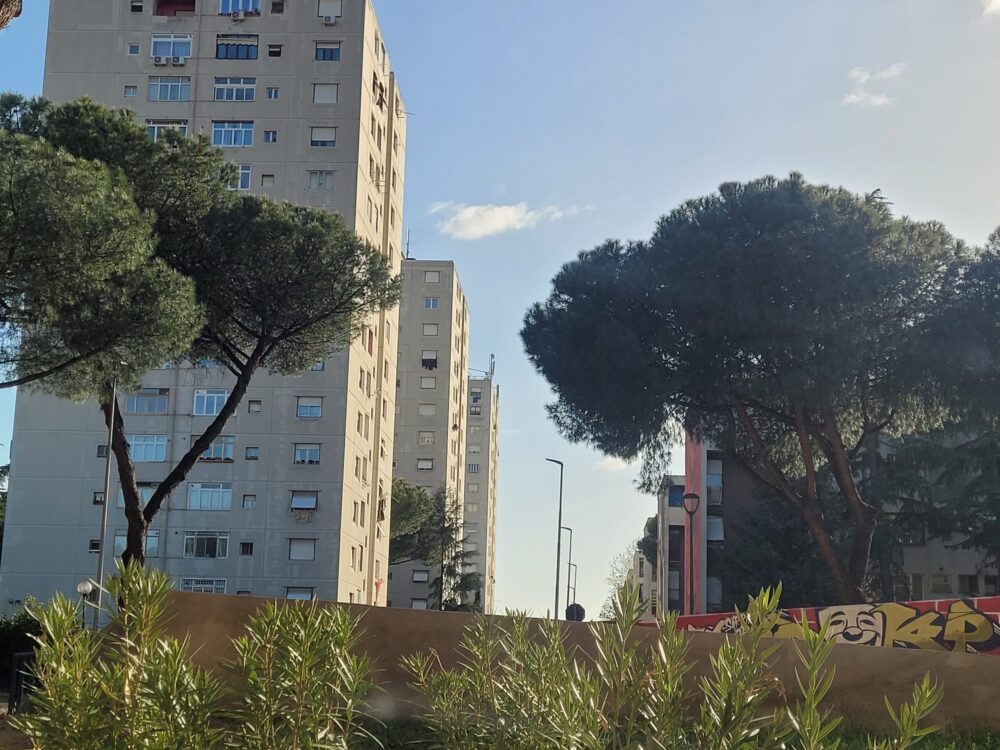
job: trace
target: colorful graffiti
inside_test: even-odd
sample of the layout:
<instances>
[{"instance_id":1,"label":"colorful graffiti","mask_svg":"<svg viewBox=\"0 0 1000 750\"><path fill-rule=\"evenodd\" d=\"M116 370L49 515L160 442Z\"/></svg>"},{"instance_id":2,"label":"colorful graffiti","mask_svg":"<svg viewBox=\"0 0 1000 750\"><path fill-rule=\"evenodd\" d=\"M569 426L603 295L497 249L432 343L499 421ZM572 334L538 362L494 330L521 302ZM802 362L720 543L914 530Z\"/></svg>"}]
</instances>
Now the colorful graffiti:
<instances>
[{"instance_id":1,"label":"colorful graffiti","mask_svg":"<svg viewBox=\"0 0 1000 750\"><path fill-rule=\"evenodd\" d=\"M885 603L784 610L779 613L771 632L775 638L801 638L801 623L804 618L815 631L826 625L831 638L841 643L861 645L1000 655L1000 597L976 598L898 603ZM735 633L740 631L740 618L732 613L686 616L678 619L678 627L686 630L722 633Z\"/></svg>"}]
</instances>

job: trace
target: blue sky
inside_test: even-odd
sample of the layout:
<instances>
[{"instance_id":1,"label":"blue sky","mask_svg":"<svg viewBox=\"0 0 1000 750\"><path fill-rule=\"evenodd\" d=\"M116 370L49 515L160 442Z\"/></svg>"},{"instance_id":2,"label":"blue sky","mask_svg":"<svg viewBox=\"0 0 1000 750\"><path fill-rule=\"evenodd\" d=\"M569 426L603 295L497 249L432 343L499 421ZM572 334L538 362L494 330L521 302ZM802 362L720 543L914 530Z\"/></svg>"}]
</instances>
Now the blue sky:
<instances>
[{"instance_id":1,"label":"blue sky","mask_svg":"<svg viewBox=\"0 0 1000 750\"><path fill-rule=\"evenodd\" d=\"M576 528L575 551L580 568L578 600L594 615L605 597L608 562L638 535L655 502L633 490L634 470L560 438L544 414L550 391L526 361L517 333L526 307L548 294L549 280L564 261L609 237L647 238L658 217L683 200L710 192L721 182L800 170L812 181L840 184L859 192L880 188L900 213L939 221L971 243L981 243L1000 220L1000 0L878 0L730 2L524 0L490 3L465 0L375 0L409 115L405 220L415 257L455 259L472 308L472 367L485 368L495 352L503 404L498 529L498 605L543 611L552 604L557 470L542 460L548 455L566 461L565 523ZM41 91L46 1L26 0L25 14L0 35L0 90ZM13 398L0 392L0 444L9 442Z\"/></svg>"}]
</instances>

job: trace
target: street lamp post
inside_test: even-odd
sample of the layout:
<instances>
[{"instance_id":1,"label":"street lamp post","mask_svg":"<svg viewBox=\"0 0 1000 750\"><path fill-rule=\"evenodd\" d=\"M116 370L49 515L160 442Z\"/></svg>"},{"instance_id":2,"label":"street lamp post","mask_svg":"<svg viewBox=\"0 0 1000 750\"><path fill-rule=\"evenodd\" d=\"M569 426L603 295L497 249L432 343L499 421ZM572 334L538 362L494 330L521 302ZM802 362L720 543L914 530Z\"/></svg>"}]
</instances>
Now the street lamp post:
<instances>
[{"instance_id":1,"label":"street lamp post","mask_svg":"<svg viewBox=\"0 0 1000 750\"><path fill-rule=\"evenodd\" d=\"M110 416L108 427L103 491L104 498L99 539L98 566L96 583L97 595L97 600L93 615L93 627L96 631L99 626L99 620L102 603L105 566L105 553L106 535L110 498L110 483L112 452L113 430L117 405L117 379L112 381Z\"/></svg>"},{"instance_id":2,"label":"street lamp post","mask_svg":"<svg viewBox=\"0 0 1000 750\"><path fill-rule=\"evenodd\" d=\"M683 506L688 518L688 530L689 566L688 571L689 581L688 614L694 614L694 589L694 546L693 529L694 517L699 508L700 502L700 496L696 493L690 492L683 495Z\"/></svg>"},{"instance_id":3,"label":"street lamp post","mask_svg":"<svg viewBox=\"0 0 1000 750\"><path fill-rule=\"evenodd\" d=\"M568 562L567 569L567 592L566 601L568 606L571 602L570 597L571 580L570 579L570 568L573 567L572 559L573 537L573 529L562 525L561 529L569 532Z\"/></svg>"},{"instance_id":4,"label":"street lamp post","mask_svg":"<svg viewBox=\"0 0 1000 750\"><path fill-rule=\"evenodd\" d=\"M571 600L568 599L568 605L574 603L577 589L578 565L574 563L570 563L569 567L571 568L573 576L573 583L572 588L573 594Z\"/></svg>"},{"instance_id":5,"label":"street lamp post","mask_svg":"<svg viewBox=\"0 0 1000 750\"><path fill-rule=\"evenodd\" d=\"M561 557L562 514L563 490L563 482L564 466L563 462L555 459L547 458L544 460L558 465L560 471L559 494L558 516L557 537L557 552L555 586L555 601L553 613L554 619L558 619L559 607L559 592Z\"/></svg>"}]
</instances>

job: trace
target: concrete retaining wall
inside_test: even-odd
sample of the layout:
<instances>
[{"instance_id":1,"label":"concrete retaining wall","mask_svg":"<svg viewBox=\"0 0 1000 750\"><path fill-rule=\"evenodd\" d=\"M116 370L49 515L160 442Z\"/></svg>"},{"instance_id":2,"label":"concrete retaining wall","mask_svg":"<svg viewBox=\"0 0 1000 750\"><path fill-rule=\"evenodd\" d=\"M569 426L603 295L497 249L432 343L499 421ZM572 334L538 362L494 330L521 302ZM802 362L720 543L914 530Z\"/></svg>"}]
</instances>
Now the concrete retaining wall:
<instances>
[{"instance_id":1,"label":"concrete retaining wall","mask_svg":"<svg viewBox=\"0 0 1000 750\"><path fill-rule=\"evenodd\" d=\"M964 728L988 728L1000 731L1000 670L996 657L836 644L830 662L838 672L828 700L850 723L875 729L890 727L882 696L896 705L909 698L914 684L928 671L945 686L944 698L933 719L937 723ZM407 686L408 677L398 664L402 656L431 648L437 649L445 666L454 666L458 656L455 649L473 616L468 614L327 604L346 607L360 616L368 635L364 646L381 671L377 678L386 690L376 701L376 712L385 719L413 713L418 696ZM175 592L172 596L168 632L179 638L189 637L195 662L213 671L235 656L230 640L242 634L249 616L269 600L260 598ZM689 658L696 663L689 677L692 682L709 671L708 659L724 636L711 633L689 633ZM794 669L798 665L793 642L778 639L778 650L773 660L773 672L783 682L790 701L797 697ZM568 640L590 654L593 644L586 623L568 623ZM653 629L636 628L637 637L651 641L657 636ZM303 606L290 601L286 606Z\"/></svg>"}]
</instances>

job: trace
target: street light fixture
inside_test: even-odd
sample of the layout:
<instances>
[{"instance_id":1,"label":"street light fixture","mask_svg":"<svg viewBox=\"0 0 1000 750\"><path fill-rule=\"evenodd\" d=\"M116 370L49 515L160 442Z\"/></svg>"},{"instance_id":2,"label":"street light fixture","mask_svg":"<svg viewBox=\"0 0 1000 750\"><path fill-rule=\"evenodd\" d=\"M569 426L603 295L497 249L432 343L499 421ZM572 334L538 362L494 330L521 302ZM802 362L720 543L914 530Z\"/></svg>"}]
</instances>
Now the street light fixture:
<instances>
[{"instance_id":1,"label":"street light fixture","mask_svg":"<svg viewBox=\"0 0 1000 750\"><path fill-rule=\"evenodd\" d=\"M693 530L694 516L698 511L700 503L700 496L696 493L690 492L683 495L683 506L688 518L688 523L687 540L689 552L689 564L688 573L689 581L688 614L694 614L694 547Z\"/></svg>"},{"instance_id":2,"label":"street light fixture","mask_svg":"<svg viewBox=\"0 0 1000 750\"><path fill-rule=\"evenodd\" d=\"M570 597L571 580L570 582L570 568L573 567L572 558L573 536L573 529L566 526L561 526L561 530L568 531L569 535L568 561L567 570L567 590L566 601L568 606L571 602Z\"/></svg>"},{"instance_id":3,"label":"street light fixture","mask_svg":"<svg viewBox=\"0 0 1000 750\"><path fill-rule=\"evenodd\" d=\"M557 537L557 553L556 566L555 589L555 603L553 613L554 619L558 619L559 609L559 590L561 559L562 516L563 486L563 482L564 466L563 462L555 459L547 458L544 460L558 465L560 473Z\"/></svg>"}]
</instances>

